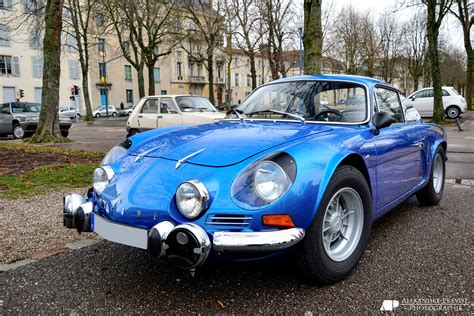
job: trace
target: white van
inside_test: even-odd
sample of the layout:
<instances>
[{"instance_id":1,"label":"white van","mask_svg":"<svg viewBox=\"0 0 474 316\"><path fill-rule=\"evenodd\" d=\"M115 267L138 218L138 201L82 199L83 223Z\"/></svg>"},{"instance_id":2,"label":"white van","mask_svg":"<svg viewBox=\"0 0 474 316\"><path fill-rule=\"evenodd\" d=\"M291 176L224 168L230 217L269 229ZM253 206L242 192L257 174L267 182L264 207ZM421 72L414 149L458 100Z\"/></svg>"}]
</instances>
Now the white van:
<instances>
[{"instance_id":1,"label":"white van","mask_svg":"<svg viewBox=\"0 0 474 316\"><path fill-rule=\"evenodd\" d=\"M160 95L156 96L148 96L141 99L131 114L127 122L127 128L128 136L147 130L175 125L189 125L211 123L218 119L224 118L226 114L218 112L214 106L205 97L185 95Z\"/></svg>"}]
</instances>

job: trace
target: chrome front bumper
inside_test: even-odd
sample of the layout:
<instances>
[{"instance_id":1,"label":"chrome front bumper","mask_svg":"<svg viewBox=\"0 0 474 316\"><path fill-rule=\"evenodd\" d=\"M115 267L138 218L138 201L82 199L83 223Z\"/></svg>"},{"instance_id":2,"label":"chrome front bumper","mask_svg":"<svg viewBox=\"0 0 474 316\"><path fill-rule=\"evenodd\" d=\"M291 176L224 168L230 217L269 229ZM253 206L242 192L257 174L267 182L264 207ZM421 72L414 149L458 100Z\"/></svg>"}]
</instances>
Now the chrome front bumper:
<instances>
[{"instance_id":1,"label":"chrome front bumper","mask_svg":"<svg viewBox=\"0 0 474 316\"><path fill-rule=\"evenodd\" d=\"M251 253L279 251L293 246L304 238L306 231L302 228L294 228L279 230L252 232L239 232L217 231L212 234L212 241L209 237L204 228L192 223L184 223L176 226L172 223L167 221L159 223L149 230L121 224L108 220L93 212L93 203L78 195L72 194L64 197L64 226L76 229L80 232L94 232L105 239L114 242L147 250L159 256L165 255L174 248L179 247L175 240L178 236L179 231L188 235L191 239L195 239L197 244L194 249L195 253L205 251L207 255L211 248L217 253Z\"/></svg>"}]
</instances>

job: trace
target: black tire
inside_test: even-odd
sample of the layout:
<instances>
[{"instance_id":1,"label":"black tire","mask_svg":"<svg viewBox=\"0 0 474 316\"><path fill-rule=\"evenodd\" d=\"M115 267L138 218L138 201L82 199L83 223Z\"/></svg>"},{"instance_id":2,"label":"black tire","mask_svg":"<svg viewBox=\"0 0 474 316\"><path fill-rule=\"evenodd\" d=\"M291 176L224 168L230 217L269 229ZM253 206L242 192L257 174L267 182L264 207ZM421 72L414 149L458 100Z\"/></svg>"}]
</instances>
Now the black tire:
<instances>
[{"instance_id":1,"label":"black tire","mask_svg":"<svg viewBox=\"0 0 474 316\"><path fill-rule=\"evenodd\" d=\"M21 139L25 137L25 132L21 125L19 124L17 124L13 126L12 131L13 137L16 139Z\"/></svg>"},{"instance_id":2,"label":"black tire","mask_svg":"<svg viewBox=\"0 0 474 316\"><path fill-rule=\"evenodd\" d=\"M101 115L98 113L96 113L95 116L95 118L99 118Z\"/></svg>"},{"instance_id":3,"label":"black tire","mask_svg":"<svg viewBox=\"0 0 474 316\"><path fill-rule=\"evenodd\" d=\"M80 120L81 118L81 114L78 113L77 115L77 119Z\"/></svg>"},{"instance_id":4,"label":"black tire","mask_svg":"<svg viewBox=\"0 0 474 316\"><path fill-rule=\"evenodd\" d=\"M461 114L461 110L458 106L452 105L448 107L445 112L447 117L451 119L456 119Z\"/></svg>"},{"instance_id":5,"label":"black tire","mask_svg":"<svg viewBox=\"0 0 474 316\"><path fill-rule=\"evenodd\" d=\"M430 176L427 184L419 191L416 194L417 199L421 205L430 206L437 205L440 201L442 197L444 189L444 183L446 170L445 165L446 158L444 150L442 146L439 146L434 156L430 172ZM441 187L437 193L435 187L434 172L435 162L438 155L441 157L443 171L442 172L442 178Z\"/></svg>"},{"instance_id":6,"label":"black tire","mask_svg":"<svg viewBox=\"0 0 474 316\"><path fill-rule=\"evenodd\" d=\"M60 132L63 138L64 137L68 137L69 133L69 131L67 130L61 130Z\"/></svg>"},{"instance_id":7,"label":"black tire","mask_svg":"<svg viewBox=\"0 0 474 316\"><path fill-rule=\"evenodd\" d=\"M306 236L302 242L298 245L297 258L297 266L299 270L305 278L321 284L330 284L341 280L350 275L357 265L367 245L370 234L372 222L372 208L371 195L368 183L363 175L357 168L350 166L342 166L337 169L327 187L316 215L310 227L306 232ZM350 188L357 192L362 202L363 208L363 225L359 240L352 252L345 260L339 261L332 260L325 251L323 243L322 230L326 210L333 196L343 188Z\"/></svg>"},{"instance_id":8,"label":"black tire","mask_svg":"<svg viewBox=\"0 0 474 316\"><path fill-rule=\"evenodd\" d=\"M116 117L117 115L116 111L115 113L114 111L112 114L113 117Z\"/></svg>"},{"instance_id":9,"label":"black tire","mask_svg":"<svg viewBox=\"0 0 474 316\"><path fill-rule=\"evenodd\" d=\"M138 134L138 130L134 129L130 129L128 133L127 137L130 137L136 134Z\"/></svg>"}]
</instances>

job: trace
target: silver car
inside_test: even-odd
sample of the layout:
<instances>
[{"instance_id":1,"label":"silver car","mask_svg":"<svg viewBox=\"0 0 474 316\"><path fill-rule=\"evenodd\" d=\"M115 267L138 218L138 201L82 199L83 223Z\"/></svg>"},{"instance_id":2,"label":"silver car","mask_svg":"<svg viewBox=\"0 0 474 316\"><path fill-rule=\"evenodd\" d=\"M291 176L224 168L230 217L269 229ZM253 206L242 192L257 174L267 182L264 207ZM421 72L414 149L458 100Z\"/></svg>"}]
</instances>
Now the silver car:
<instances>
[{"instance_id":1,"label":"silver car","mask_svg":"<svg viewBox=\"0 0 474 316\"><path fill-rule=\"evenodd\" d=\"M41 107L41 104L37 103L21 102L11 102L7 103L1 104L0 121L0 136L13 135L14 138L19 139L33 135L36 130L38 124ZM68 136L71 123L70 119L66 117L59 117L59 123L61 135L64 137Z\"/></svg>"},{"instance_id":2,"label":"silver car","mask_svg":"<svg viewBox=\"0 0 474 316\"><path fill-rule=\"evenodd\" d=\"M67 107L60 107L59 110L59 116L67 117L71 119L72 120L74 120L77 114L77 119L79 119L81 118L81 114L75 107L71 106Z\"/></svg>"}]
</instances>

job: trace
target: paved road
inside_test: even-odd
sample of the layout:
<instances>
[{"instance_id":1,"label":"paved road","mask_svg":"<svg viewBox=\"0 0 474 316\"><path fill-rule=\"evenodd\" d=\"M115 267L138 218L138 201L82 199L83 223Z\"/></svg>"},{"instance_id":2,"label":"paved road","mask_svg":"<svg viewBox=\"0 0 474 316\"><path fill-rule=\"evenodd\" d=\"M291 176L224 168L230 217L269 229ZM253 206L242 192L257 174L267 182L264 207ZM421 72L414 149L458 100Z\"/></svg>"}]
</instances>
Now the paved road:
<instances>
[{"instance_id":1,"label":"paved road","mask_svg":"<svg viewBox=\"0 0 474 316\"><path fill-rule=\"evenodd\" d=\"M217 265L209 264L198 270L196 277L192 278L185 272L169 266L163 261L150 259L144 252L104 241L89 247L41 260L35 263L0 274L0 314L15 313L95 313L99 312L158 313L279 313L332 312L337 313L378 312L384 300L433 299L455 299L472 304L473 255L472 250L473 230L472 206L474 202L474 189L462 186L448 184L442 201L438 207L425 208L419 207L415 199L411 199L375 224L368 248L358 268L351 277L335 285L322 287L310 284L295 275L290 259L264 264ZM466 312L473 309L469 306L457 306ZM397 311L408 310L408 306L400 306Z\"/></svg>"}]
</instances>

